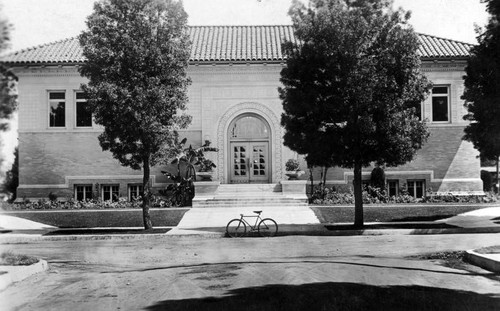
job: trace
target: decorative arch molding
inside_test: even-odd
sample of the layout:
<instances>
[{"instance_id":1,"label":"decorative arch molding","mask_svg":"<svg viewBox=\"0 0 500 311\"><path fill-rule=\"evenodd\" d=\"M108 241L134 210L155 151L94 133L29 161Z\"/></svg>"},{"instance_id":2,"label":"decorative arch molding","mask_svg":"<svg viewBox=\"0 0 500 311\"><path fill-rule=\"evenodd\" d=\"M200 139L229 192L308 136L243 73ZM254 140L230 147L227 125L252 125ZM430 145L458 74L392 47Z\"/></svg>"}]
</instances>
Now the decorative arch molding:
<instances>
[{"instance_id":1,"label":"decorative arch molding","mask_svg":"<svg viewBox=\"0 0 500 311\"><path fill-rule=\"evenodd\" d=\"M271 140L270 147L271 147L272 169L271 178L273 183L281 180L283 175L282 168L282 161L283 131L278 118L274 112L266 106L262 104L254 102L244 102L233 105L218 119L217 136L217 147L219 150L217 157L217 171L218 177L221 183L227 183L229 179L228 158L229 160L228 143L229 139L228 134L229 126L234 119L243 114L256 114L263 118L269 125L271 131L270 136Z\"/></svg>"}]
</instances>

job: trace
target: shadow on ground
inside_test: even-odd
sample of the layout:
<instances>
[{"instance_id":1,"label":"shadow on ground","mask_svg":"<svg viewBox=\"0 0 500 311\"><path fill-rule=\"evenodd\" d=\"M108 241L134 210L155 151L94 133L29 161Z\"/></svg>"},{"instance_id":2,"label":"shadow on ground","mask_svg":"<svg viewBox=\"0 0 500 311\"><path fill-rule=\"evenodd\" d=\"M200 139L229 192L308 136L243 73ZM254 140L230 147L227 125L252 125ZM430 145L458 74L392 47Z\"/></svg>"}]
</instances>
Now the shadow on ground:
<instances>
[{"instance_id":1,"label":"shadow on ground","mask_svg":"<svg viewBox=\"0 0 500 311\"><path fill-rule=\"evenodd\" d=\"M458 228L457 226L451 225L444 223L417 223L419 224L411 223L386 223L382 224L369 224L365 225L361 228L357 227L353 225L325 225L325 228L331 231L334 230L357 230L380 229L437 229Z\"/></svg>"},{"instance_id":2,"label":"shadow on ground","mask_svg":"<svg viewBox=\"0 0 500 311\"><path fill-rule=\"evenodd\" d=\"M454 214L449 214L445 215L441 215L421 216L412 216L395 219L389 220L392 222L398 222L425 221L433 221L451 218L452 217L457 215Z\"/></svg>"},{"instance_id":3,"label":"shadow on ground","mask_svg":"<svg viewBox=\"0 0 500 311\"><path fill-rule=\"evenodd\" d=\"M70 235L105 235L128 234L164 234L172 229L155 228L150 230L138 229L128 229L112 228L108 229L104 229L69 229L52 231L43 235L47 236Z\"/></svg>"},{"instance_id":4,"label":"shadow on ground","mask_svg":"<svg viewBox=\"0 0 500 311\"><path fill-rule=\"evenodd\" d=\"M271 285L231 290L221 297L211 297L191 299L161 301L145 309L154 311L165 310L218 310L318 310L497 310L500 303L500 296L487 295L464 291L417 286L377 286L349 283L314 283L316 284L292 285Z\"/></svg>"}]
</instances>

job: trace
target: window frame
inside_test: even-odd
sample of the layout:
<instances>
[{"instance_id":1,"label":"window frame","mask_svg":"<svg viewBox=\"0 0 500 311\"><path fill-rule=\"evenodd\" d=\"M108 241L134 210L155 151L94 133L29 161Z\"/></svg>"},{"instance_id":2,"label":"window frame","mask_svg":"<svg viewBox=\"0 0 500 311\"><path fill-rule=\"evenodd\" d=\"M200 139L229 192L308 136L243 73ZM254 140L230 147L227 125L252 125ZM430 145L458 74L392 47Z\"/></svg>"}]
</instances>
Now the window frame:
<instances>
[{"instance_id":1,"label":"window frame","mask_svg":"<svg viewBox=\"0 0 500 311\"><path fill-rule=\"evenodd\" d=\"M80 91L75 91L74 94L74 104L75 102L74 111L74 120L75 128L93 128L94 124L93 120L93 116L92 113L90 113L91 117L90 121L90 125L86 126L79 126L78 123L78 104L81 103L87 103L88 106L88 101L85 97L85 99L78 99L78 95L76 94L81 94L84 92Z\"/></svg>"},{"instance_id":2,"label":"window frame","mask_svg":"<svg viewBox=\"0 0 500 311\"><path fill-rule=\"evenodd\" d=\"M133 194L131 193L136 192L131 189L134 187L138 187L138 192L139 192L137 197L141 197L144 191L143 190L143 185L141 184L129 184L128 187L128 197L129 201L133 201L132 195Z\"/></svg>"},{"instance_id":3,"label":"window frame","mask_svg":"<svg viewBox=\"0 0 500 311\"><path fill-rule=\"evenodd\" d=\"M106 185L101 185L101 200L104 202L117 202L119 199L119 193L120 189L119 184L104 184ZM105 199L105 196L106 192L110 192L110 199L108 200ZM113 188L116 187L116 191L113 191ZM109 187L109 191L105 189ZM116 195L116 199L114 199L114 195Z\"/></svg>"},{"instance_id":4,"label":"window frame","mask_svg":"<svg viewBox=\"0 0 500 311\"><path fill-rule=\"evenodd\" d=\"M387 193L390 197L391 196L390 191L390 185L391 183L395 183L395 192L394 196L398 196L399 194L399 180L397 179L387 179Z\"/></svg>"},{"instance_id":5,"label":"window frame","mask_svg":"<svg viewBox=\"0 0 500 311\"><path fill-rule=\"evenodd\" d=\"M75 184L74 187L74 199L77 201L85 201L93 199L93 186L90 184ZM83 194L83 200L79 200L78 197L78 188L80 187L84 187ZM90 198L87 198L87 190L89 190L84 188L90 187Z\"/></svg>"},{"instance_id":6,"label":"window frame","mask_svg":"<svg viewBox=\"0 0 500 311\"><path fill-rule=\"evenodd\" d=\"M444 124L451 123L451 86L446 84L442 84L444 85L434 85L432 86L430 99L431 98L431 113L430 115L432 124L433 123L437 123ZM447 112L448 120L444 121L435 121L434 118L434 106L433 102L434 98L446 98L447 104ZM439 88L442 87L447 89L447 93L445 94L434 94L433 91L434 88Z\"/></svg>"},{"instance_id":7,"label":"window frame","mask_svg":"<svg viewBox=\"0 0 500 311\"><path fill-rule=\"evenodd\" d=\"M417 199L419 198L423 198L425 197L426 189L426 183L425 179L409 179L411 180L407 180L407 188L409 195ZM416 186L418 182L421 182L422 184L422 195L421 197L417 197L417 190L416 192L417 187ZM415 185L410 191L410 183L414 183Z\"/></svg>"},{"instance_id":8,"label":"window frame","mask_svg":"<svg viewBox=\"0 0 500 311\"><path fill-rule=\"evenodd\" d=\"M67 105L66 90L48 90L47 93L47 101L48 115L47 113L48 121L48 128L53 129L65 129L67 128L66 115ZM51 124L52 116L51 118L52 108L52 103L57 103L59 104L62 100L64 103L64 108L63 117L64 125L62 126L55 126L57 125L52 126ZM50 98L52 93L63 93L64 95L64 99L52 99Z\"/></svg>"}]
</instances>

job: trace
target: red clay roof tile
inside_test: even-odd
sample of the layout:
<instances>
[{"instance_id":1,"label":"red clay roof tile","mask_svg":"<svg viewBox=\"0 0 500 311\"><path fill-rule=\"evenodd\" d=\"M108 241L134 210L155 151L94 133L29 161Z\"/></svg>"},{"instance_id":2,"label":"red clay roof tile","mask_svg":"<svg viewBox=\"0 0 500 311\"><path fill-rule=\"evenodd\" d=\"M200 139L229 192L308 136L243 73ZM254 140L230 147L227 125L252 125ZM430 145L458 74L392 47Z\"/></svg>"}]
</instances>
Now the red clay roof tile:
<instances>
[{"instance_id":1,"label":"red clay roof tile","mask_svg":"<svg viewBox=\"0 0 500 311\"><path fill-rule=\"evenodd\" d=\"M273 26L189 26L189 32L192 43L190 62L277 62L284 61L285 57L281 50L281 44L286 41L296 42L292 25L277 25ZM55 64L81 63L85 61L82 51L77 38L70 38L8 54L0 58L2 62L13 64ZM423 34L418 34L421 45L418 51L422 58L426 59L447 58L463 58L468 56L472 44L465 43Z\"/></svg>"}]
</instances>

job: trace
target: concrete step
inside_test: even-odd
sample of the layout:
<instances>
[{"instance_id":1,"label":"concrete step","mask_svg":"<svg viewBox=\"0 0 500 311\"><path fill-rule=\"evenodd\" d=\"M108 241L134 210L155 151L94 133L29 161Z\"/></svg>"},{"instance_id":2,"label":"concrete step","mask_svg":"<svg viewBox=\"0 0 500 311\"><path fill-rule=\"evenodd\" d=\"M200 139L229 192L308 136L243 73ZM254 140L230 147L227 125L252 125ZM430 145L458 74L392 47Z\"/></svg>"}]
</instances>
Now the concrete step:
<instances>
[{"instance_id":1,"label":"concrete step","mask_svg":"<svg viewBox=\"0 0 500 311\"><path fill-rule=\"evenodd\" d=\"M218 189L218 193L240 193L244 192L269 193L277 192L280 193L282 192L282 188L281 184L221 184Z\"/></svg>"},{"instance_id":2,"label":"concrete step","mask_svg":"<svg viewBox=\"0 0 500 311\"><path fill-rule=\"evenodd\" d=\"M213 202L209 203L203 202L197 202L193 201L193 207L204 207L202 208L209 207L253 207L257 208L265 206L268 207L283 207L287 206L292 207L304 206L308 206L308 204L306 203L269 203L257 204L253 204L249 202L245 203L237 203L233 204L227 203Z\"/></svg>"}]
</instances>

